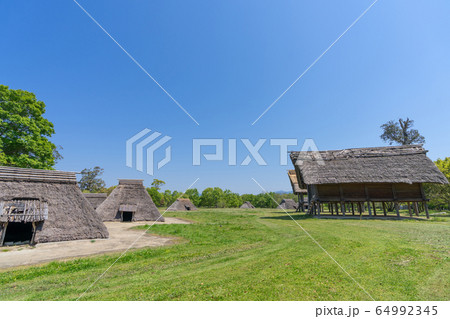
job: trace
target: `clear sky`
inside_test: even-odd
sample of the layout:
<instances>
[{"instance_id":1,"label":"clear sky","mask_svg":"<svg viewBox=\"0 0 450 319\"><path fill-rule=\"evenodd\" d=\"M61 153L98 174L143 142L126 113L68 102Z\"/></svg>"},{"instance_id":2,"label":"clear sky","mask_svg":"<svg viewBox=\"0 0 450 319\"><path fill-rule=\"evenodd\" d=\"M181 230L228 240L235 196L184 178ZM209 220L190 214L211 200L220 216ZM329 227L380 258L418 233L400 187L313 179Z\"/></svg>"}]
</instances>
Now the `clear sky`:
<instances>
[{"instance_id":1,"label":"clear sky","mask_svg":"<svg viewBox=\"0 0 450 319\"><path fill-rule=\"evenodd\" d=\"M198 177L197 188L217 186L239 192L261 192L252 177L270 191L289 190L290 186L285 172L290 166L279 166L279 149L266 143L260 150L268 165L228 166L226 162L203 162L201 166L192 166L192 138L248 138L254 143L260 138L297 138L302 145L304 138L313 138L320 150L384 145L380 138L380 125L392 119L409 117L415 120L415 126L426 138L426 146L432 159L449 156L450 80L450 4L449 0L379 0L365 16L341 38L279 102L252 127L253 122L374 0L281 0L275 1L253 0L201 1L161 0L157 1L125 0L77 0L184 108L200 123L199 127L71 0L1 0L0 5L0 84L33 92L47 105L46 117L55 124L54 144L63 146L63 159L56 168L62 170L77 171L98 165L105 169L104 179L109 186L116 184L118 178L142 178L148 186L154 177L166 181L168 188L182 191ZM172 160L152 177L125 166L125 141L145 127L171 137ZM238 143L238 164L248 155L242 143Z\"/></svg>"}]
</instances>

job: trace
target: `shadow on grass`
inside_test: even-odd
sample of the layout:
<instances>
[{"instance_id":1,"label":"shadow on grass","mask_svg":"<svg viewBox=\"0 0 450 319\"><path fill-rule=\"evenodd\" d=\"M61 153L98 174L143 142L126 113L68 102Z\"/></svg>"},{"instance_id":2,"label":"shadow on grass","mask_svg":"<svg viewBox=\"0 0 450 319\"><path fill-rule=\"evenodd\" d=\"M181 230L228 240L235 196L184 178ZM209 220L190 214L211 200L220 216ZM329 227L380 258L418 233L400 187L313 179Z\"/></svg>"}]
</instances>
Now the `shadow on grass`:
<instances>
[{"instance_id":1,"label":"shadow on grass","mask_svg":"<svg viewBox=\"0 0 450 319\"><path fill-rule=\"evenodd\" d=\"M281 212L285 215L265 217L260 217L261 219L278 220L292 220L292 219L296 220L317 219L329 219L352 220L403 220L426 221L430 221L434 218L427 219L423 216L419 217L399 216L401 217L393 216L383 216L356 215L344 216L340 215L338 216L329 214L315 215L303 214L305 213L288 212L290 216L288 216L285 212ZM275 213L281 213L276 211Z\"/></svg>"},{"instance_id":2,"label":"shadow on grass","mask_svg":"<svg viewBox=\"0 0 450 319\"><path fill-rule=\"evenodd\" d=\"M289 214L288 216L285 212L281 212L284 214L280 216L273 216L267 217L269 216L264 217L260 217L261 219L276 220L293 220L291 219L298 220L302 220L314 218L311 215L295 213L296 212L288 212ZM273 212L275 213L279 213L278 210L277 212Z\"/></svg>"}]
</instances>

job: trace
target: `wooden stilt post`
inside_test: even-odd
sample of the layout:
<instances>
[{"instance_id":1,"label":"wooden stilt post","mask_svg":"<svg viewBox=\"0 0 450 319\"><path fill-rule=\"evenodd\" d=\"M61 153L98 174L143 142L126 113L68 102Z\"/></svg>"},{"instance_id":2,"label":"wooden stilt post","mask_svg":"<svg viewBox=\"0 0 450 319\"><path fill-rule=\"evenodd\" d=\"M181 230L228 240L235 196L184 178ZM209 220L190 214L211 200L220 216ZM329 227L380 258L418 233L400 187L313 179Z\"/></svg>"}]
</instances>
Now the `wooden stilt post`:
<instances>
[{"instance_id":1,"label":"wooden stilt post","mask_svg":"<svg viewBox=\"0 0 450 319\"><path fill-rule=\"evenodd\" d=\"M355 215L354 204L352 201L351 205L352 215Z\"/></svg>"},{"instance_id":2,"label":"wooden stilt post","mask_svg":"<svg viewBox=\"0 0 450 319\"><path fill-rule=\"evenodd\" d=\"M400 217L399 208L399 204L400 203L396 202L394 203L397 216L398 217Z\"/></svg>"},{"instance_id":3,"label":"wooden stilt post","mask_svg":"<svg viewBox=\"0 0 450 319\"><path fill-rule=\"evenodd\" d=\"M424 185L420 184L420 188L422 196L423 202L424 210L426 214L427 219L429 219L429 214L427 202L426 196L424 191L423 186Z\"/></svg>"},{"instance_id":4,"label":"wooden stilt post","mask_svg":"<svg viewBox=\"0 0 450 319\"><path fill-rule=\"evenodd\" d=\"M344 217L346 212L345 203L344 202L341 202L341 210Z\"/></svg>"},{"instance_id":5,"label":"wooden stilt post","mask_svg":"<svg viewBox=\"0 0 450 319\"><path fill-rule=\"evenodd\" d=\"M373 210L373 211L374 216L377 216L376 211L376 206L375 202L372 202Z\"/></svg>"},{"instance_id":6,"label":"wooden stilt post","mask_svg":"<svg viewBox=\"0 0 450 319\"><path fill-rule=\"evenodd\" d=\"M407 204L408 205L408 209L410 217L412 217L411 204L409 201Z\"/></svg>"},{"instance_id":7,"label":"wooden stilt post","mask_svg":"<svg viewBox=\"0 0 450 319\"><path fill-rule=\"evenodd\" d=\"M383 212L384 216L388 216L387 215L386 205L385 202L382 202L383 210Z\"/></svg>"},{"instance_id":8,"label":"wooden stilt post","mask_svg":"<svg viewBox=\"0 0 450 319\"><path fill-rule=\"evenodd\" d=\"M431 218L429 216L428 206L426 201L423 202L425 212L426 214L427 219Z\"/></svg>"},{"instance_id":9,"label":"wooden stilt post","mask_svg":"<svg viewBox=\"0 0 450 319\"><path fill-rule=\"evenodd\" d=\"M319 201L317 207L318 205L318 215L322 214L321 213L321 204Z\"/></svg>"},{"instance_id":10,"label":"wooden stilt post","mask_svg":"<svg viewBox=\"0 0 450 319\"><path fill-rule=\"evenodd\" d=\"M372 216L371 206L369 200L367 203L368 208L369 216Z\"/></svg>"},{"instance_id":11,"label":"wooden stilt post","mask_svg":"<svg viewBox=\"0 0 450 319\"><path fill-rule=\"evenodd\" d=\"M418 203L416 202L414 202L414 210L417 217L419 216L419 210Z\"/></svg>"}]
</instances>

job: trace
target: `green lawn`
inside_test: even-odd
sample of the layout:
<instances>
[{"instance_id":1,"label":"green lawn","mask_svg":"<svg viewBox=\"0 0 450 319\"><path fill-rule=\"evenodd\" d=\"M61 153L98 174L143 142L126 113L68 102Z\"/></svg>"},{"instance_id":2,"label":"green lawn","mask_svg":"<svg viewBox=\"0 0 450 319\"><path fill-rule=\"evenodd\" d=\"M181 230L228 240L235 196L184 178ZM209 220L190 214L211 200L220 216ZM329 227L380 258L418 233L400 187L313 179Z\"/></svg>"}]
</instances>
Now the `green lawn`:
<instances>
[{"instance_id":1,"label":"green lawn","mask_svg":"<svg viewBox=\"0 0 450 319\"><path fill-rule=\"evenodd\" d=\"M115 264L107 273L83 298L87 300L366 300L370 299L362 289L346 274L284 213L272 210L205 209L195 212L168 213L165 215L193 220L194 224L172 225L156 225L149 229L151 233L179 238L179 244L155 249L143 249L131 251ZM295 218L345 269L357 281L377 300L446 300L450 298L449 236L450 218L445 216L433 217L430 221L356 220L332 220L308 218L299 214L294 214ZM78 259L66 262L55 262L42 266L0 271L0 300L74 300L117 258L118 254Z\"/></svg>"}]
</instances>

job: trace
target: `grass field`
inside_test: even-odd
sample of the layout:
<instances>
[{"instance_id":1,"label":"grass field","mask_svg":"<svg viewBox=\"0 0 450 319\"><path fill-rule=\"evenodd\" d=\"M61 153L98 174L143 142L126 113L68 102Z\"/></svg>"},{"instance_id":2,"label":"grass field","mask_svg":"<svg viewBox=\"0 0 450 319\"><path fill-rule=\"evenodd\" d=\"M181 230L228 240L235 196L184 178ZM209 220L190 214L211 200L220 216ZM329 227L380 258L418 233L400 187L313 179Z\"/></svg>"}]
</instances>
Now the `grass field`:
<instances>
[{"instance_id":1,"label":"grass field","mask_svg":"<svg viewBox=\"0 0 450 319\"><path fill-rule=\"evenodd\" d=\"M251 210L229 209L203 209L197 212L178 212L165 215L193 220L193 224L156 225L149 229L151 233L179 238L179 244L153 249L132 250L121 259L84 295L83 300L370 300L369 296L346 274L284 213L265 209ZM430 221L356 220L330 220L309 218L299 214L293 214L295 218L375 300L446 300L450 299L449 234L449 217L433 217ZM120 254L79 259L65 262L54 262L43 266L4 270L0 272L0 300L75 300Z\"/></svg>"}]
</instances>

